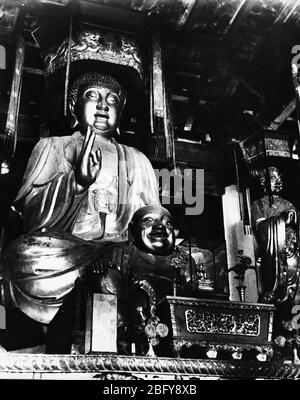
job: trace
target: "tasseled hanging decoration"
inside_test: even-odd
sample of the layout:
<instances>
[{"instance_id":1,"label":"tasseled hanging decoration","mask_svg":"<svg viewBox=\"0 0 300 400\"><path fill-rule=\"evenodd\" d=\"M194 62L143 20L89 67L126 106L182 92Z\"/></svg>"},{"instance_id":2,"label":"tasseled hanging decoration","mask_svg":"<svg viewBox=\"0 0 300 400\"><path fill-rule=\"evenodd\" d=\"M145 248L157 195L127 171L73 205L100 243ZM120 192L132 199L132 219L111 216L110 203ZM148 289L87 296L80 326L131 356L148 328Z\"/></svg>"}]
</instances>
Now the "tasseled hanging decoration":
<instances>
[{"instance_id":1,"label":"tasseled hanging decoration","mask_svg":"<svg viewBox=\"0 0 300 400\"><path fill-rule=\"evenodd\" d=\"M242 205L243 215L244 233L247 234L251 234L252 230L251 229L250 206L250 193L249 188L246 188L242 190Z\"/></svg>"},{"instance_id":2,"label":"tasseled hanging decoration","mask_svg":"<svg viewBox=\"0 0 300 400\"><path fill-rule=\"evenodd\" d=\"M18 35L16 43L16 53L14 71L11 89L10 98L7 117L6 128L6 135L9 140L8 147L9 156L14 157L16 149L18 128L18 122L20 101L22 82L22 77L23 67L25 55L25 42L22 36Z\"/></svg>"},{"instance_id":3,"label":"tasseled hanging decoration","mask_svg":"<svg viewBox=\"0 0 300 400\"><path fill-rule=\"evenodd\" d=\"M66 118L67 114L68 97L69 77L70 73L71 55L72 34L73 28L73 5L71 1L70 10L70 18L69 37L68 45L67 58L66 72L65 79L64 98L64 115Z\"/></svg>"},{"instance_id":4,"label":"tasseled hanging decoration","mask_svg":"<svg viewBox=\"0 0 300 400\"><path fill-rule=\"evenodd\" d=\"M150 101L151 99L150 109L151 131L152 135L156 135L158 131L163 130L166 142L166 155L168 166L175 169L175 152L173 128L173 124L171 114L169 96L167 89L166 79L163 66L163 54L161 36L160 32L155 28L152 34L152 51L151 86Z\"/></svg>"}]
</instances>

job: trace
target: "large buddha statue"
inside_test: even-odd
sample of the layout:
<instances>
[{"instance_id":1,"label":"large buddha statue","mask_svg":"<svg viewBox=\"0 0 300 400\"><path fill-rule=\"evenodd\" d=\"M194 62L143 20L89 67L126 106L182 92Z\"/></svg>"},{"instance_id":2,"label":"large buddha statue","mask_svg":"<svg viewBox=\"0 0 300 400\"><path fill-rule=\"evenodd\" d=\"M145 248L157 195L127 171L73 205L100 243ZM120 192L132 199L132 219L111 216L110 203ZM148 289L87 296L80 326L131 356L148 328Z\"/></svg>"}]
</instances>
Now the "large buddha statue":
<instances>
[{"instance_id":1,"label":"large buddha statue","mask_svg":"<svg viewBox=\"0 0 300 400\"><path fill-rule=\"evenodd\" d=\"M289 298L293 300L297 292L299 271L299 218L297 209L292 203L280 196L283 186L283 178L279 169L271 165L268 169L270 180L271 199L267 193L266 174L267 170L261 170L258 172L261 185L264 190L264 196L253 202L251 209L252 217L252 224L257 243L256 250L256 256L258 263L259 293L260 295L259 301L264 302L279 303L283 302Z\"/></svg>"},{"instance_id":2,"label":"large buddha statue","mask_svg":"<svg viewBox=\"0 0 300 400\"><path fill-rule=\"evenodd\" d=\"M49 324L74 286L75 280L85 274L89 266L99 259L108 245L126 240L129 224L136 210L145 205L160 206L156 178L152 167L147 157L135 148L120 144L116 141L120 118L126 102L126 90L120 78L125 77L128 68L130 77L138 56L127 51L131 48L123 37L113 58L112 52L114 42L106 46L110 50L106 64L101 61L105 56L104 43L106 39L99 34L84 31L75 35L71 47L72 60L71 71L77 60L93 58L92 67L87 63L81 64L71 76L69 85L68 100L69 111L72 118L71 134L44 138L39 141L33 150L27 165L22 185L13 205L23 217L25 234L14 241L7 250L3 260L4 268L5 303L11 307L17 307L30 318L43 324ZM68 48L68 40L51 54L51 69L55 58L59 67L66 58L64 51ZM123 63L119 79L115 78L114 63ZM101 72L104 64L105 75Z\"/></svg>"},{"instance_id":3,"label":"large buddha statue","mask_svg":"<svg viewBox=\"0 0 300 400\"><path fill-rule=\"evenodd\" d=\"M77 130L71 136L53 137L42 139L33 150L26 169L22 185L14 204L23 214L25 232L54 231L67 232L82 239L100 241L106 240L121 241L127 238L127 228L135 210L146 204L159 204L158 194L154 172L148 159L136 149L116 143L115 138L120 118L126 99L126 91L116 80L109 76L94 72L81 75L72 85L69 92L69 105L71 113L76 119Z\"/></svg>"}]
</instances>

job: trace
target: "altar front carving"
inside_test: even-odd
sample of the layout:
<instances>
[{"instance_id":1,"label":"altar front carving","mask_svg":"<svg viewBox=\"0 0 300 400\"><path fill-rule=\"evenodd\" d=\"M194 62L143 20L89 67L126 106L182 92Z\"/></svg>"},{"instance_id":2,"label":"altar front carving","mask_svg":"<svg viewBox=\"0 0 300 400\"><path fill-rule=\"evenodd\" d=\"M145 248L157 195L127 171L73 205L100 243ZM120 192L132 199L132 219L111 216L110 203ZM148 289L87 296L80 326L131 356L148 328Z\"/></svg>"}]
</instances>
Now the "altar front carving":
<instances>
[{"instance_id":1,"label":"altar front carving","mask_svg":"<svg viewBox=\"0 0 300 400\"><path fill-rule=\"evenodd\" d=\"M168 338L175 355L181 356L183 348L186 348L185 354L189 354L188 348L190 348L190 355L194 353L197 346L204 349L205 355L209 358L213 358L224 359L224 356L240 359L247 357L246 353L251 350L252 352L252 360L265 361L272 358L273 352L272 336L273 328L273 315L275 310L275 306L269 305L240 302L232 302L216 300L210 300L167 296L160 304L160 311L161 319L171 325L171 332Z\"/></svg>"}]
</instances>

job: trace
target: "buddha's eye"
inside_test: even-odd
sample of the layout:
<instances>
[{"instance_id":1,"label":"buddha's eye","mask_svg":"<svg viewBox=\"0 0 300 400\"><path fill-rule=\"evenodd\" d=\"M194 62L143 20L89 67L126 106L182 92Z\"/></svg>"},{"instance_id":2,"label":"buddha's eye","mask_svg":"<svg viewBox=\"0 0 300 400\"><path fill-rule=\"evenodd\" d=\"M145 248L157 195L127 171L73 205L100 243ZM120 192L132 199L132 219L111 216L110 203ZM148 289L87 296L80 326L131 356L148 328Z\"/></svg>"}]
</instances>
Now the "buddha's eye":
<instances>
[{"instance_id":1,"label":"buddha's eye","mask_svg":"<svg viewBox=\"0 0 300 400\"><path fill-rule=\"evenodd\" d=\"M107 102L110 104L118 104L120 100L119 99L118 95L113 93L110 93L107 97Z\"/></svg>"},{"instance_id":2,"label":"buddha's eye","mask_svg":"<svg viewBox=\"0 0 300 400\"><path fill-rule=\"evenodd\" d=\"M84 95L86 97L92 100L98 100L98 96L99 98L97 91L93 90L87 90Z\"/></svg>"}]
</instances>

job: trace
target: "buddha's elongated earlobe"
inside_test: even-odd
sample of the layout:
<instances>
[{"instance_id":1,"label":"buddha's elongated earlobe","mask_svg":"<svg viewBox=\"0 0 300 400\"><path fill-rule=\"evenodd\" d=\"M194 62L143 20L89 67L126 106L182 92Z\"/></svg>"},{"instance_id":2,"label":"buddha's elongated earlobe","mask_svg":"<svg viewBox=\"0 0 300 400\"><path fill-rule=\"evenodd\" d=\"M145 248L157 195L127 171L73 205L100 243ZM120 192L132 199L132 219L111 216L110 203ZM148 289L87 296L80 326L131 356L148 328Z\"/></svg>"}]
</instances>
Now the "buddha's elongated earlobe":
<instances>
[{"instance_id":1,"label":"buddha's elongated earlobe","mask_svg":"<svg viewBox=\"0 0 300 400\"><path fill-rule=\"evenodd\" d=\"M79 122L74 112L71 111L71 106L70 109L70 128L73 129L78 125L79 125Z\"/></svg>"},{"instance_id":2,"label":"buddha's elongated earlobe","mask_svg":"<svg viewBox=\"0 0 300 400\"><path fill-rule=\"evenodd\" d=\"M120 136L120 132L119 125L116 130L117 135Z\"/></svg>"},{"instance_id":3,"label":"buddha's elongated earlobe","mask_svg":"<svg viewBox=\"0 0 300 400\"><path fill-rule=\"evenodd\" d=\"M75 114L75 109L73 100L72 102L71 100L69 104L70 118L70 125L71 129L74 129L78 124L79 126L79 122Z\"/></svg>"},{"instance_id":4,"label":"buddha's elongated earlobe","mask_svg":"<svg viewBox=\"0 0 300 400\"><path fill-rule=\"evenodd\" d=\"M71 129L74 129L78 124L79 126L79 123L75 115L73 114L71 114L71 121L70 125Z\"/></svg>"}]
</instances>

